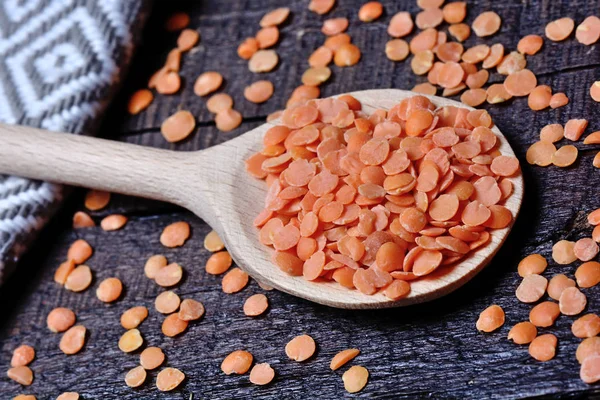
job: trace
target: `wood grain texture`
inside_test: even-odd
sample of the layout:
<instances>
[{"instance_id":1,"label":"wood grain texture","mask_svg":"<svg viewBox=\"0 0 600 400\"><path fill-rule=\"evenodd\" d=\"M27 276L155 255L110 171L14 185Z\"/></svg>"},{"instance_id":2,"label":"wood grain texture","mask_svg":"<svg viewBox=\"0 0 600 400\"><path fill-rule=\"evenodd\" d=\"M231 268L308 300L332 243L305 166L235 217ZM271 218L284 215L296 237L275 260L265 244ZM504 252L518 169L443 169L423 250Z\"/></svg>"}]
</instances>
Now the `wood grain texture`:
<instances>
[{"instance_id":1,"label":"wood grain texture","mask_svg":"<svg viewBox=\"0 0 600 400\"><path fill-rule=\"evenodd\" d=\"M37 179L171 202L187 208L204 220L220 235L236 263L254 279L284 292L331 307L355 309L388 308L420 303L441 297L455 290L470 280L489 263L504 242L512 227L512 223L504 229L492 230L490 242L456 264L440 269L425 278L411 283L411 291L407 297L393 302L382 293L366 295L356 291L351 291L335 282L310 282L301 277L291 276L272 265L270 250L258 241L258 232L252 221L263 210L262 201L252 201L266 197L266 185L245 173L245 160L263 148L262 139L266 131L279 123L275 121L261 125L239 137L207 150L184 153L179 153L94 138L72 136L19 126L0 125L0 140L4 145L0 150L0 172ZM394 89L378 89L350 93L362 103L362 111L368 115L379 109L389 110L403 100L414 96L413 92ZM511 179L514 191L504 204L516 219L524 196L523 178L520 172ZM502 154L514 157L514 152L498 128L493 127L500 144L498 149ZM433 96L428 96L438 109L445 106L466 107L455 101Z\"/></svg>"},{"instance_id":2,"label":"wood grain texture","mask_svg":"<svg viewBox=\"0 0 600 400\"><path fill-rule=\"evenodd\" d=\"M530 306L518 302L513 294L520 280L515 269L520 258L537 251L550 261L545 277L564 272L571 277L579 263L561 267L550 260L552 244L563 238L573 240L590 235L585 214L600 206L596 188L600 185L600 173L590 165L598 147L574 143L580 150L579 160L568 169L531 167L524 162L525 151L545 124L585 117L591 122L586 134L600 128L600 113L587 92L592 81L600 79L600 53L597 46L584 47L571 38L561 43L545 43L542 51L527 61L541 83L567 93L572 102L564 108L531 113L524 99L515 99L502 106L485 106L521 160L527 191L522 211L506 244L488 267L464 287L441 300L401 309L361 312L330 309L274 291L266 293L272 305L267 315L257 320L244 317L240 309L246 297L261 291L254 282L238 295L224 295L220 290L220 279L205 275L202 267L208 256L201 243L209 227L189 213L167 204L115 195L108 208L92 214L97 219L111 212L124 212L132 218L124 231L108 234L97 229L71 231L68 221L74 211L82 207L80 191L64 209L0 293L0 365L8 366L12 350L21 343L31 343L39 352L31 367L37 376L31 388L23 389L6 378L0 379L0 394L8 398L22 392L36 393L40 399L53 399L63 390L77 390L87 399L188 399L192 392L195 398L224 399L252 398L281 399L387 398L392 399L435 398L599 398L599 386L582 384L574 354L579 341L569 332L573 317L559 317L555 327L539 330L557 334L559 342L556 358L543 364L530 359L526 346L516 346L505 339L511 325L528 319ZM188 3L158 2L152 19L123 95L108 117L103 131L110 137L127 142L168 149L195 150L214 145L249 130L263 122L256 120L283 105L306 65L305 58L323 39L318 31L322 18L304 11L307 1L295 3L268 0L228 1L208 0ZM150 309L154 298L161 290L142 276L143 263L149 255L163 252L186 268L186 280L176 293L204 301L208 314L179 338L167 339L158 332L162 318L154 310L140 329L149 344L163 346L170 366L181 368L189 377L179 391L160 395L152 383L157 373L150 373L150 381L139 390L128 389L123 382L124 373L138 363L136 356L120 353L116 344L122 330L118 324L119 313L131 306L145 303ZM121 112L130 92L142 86L173 44L176 36L164 37L161 29L164 16L177 7L189 8L193 26L202 30L204 46L197 56L184 58L184 76L187 81L216 64L228 79L225 90L232 94L247 120L238 130L227 134L217 132L204 109L204 100L187 95L157 98L150 111L132 119ZM395 64L386 59L382 50L388 38L384 30L392 13L401 10L418 11L413 1L383 1L388 13L374 25L358 25L355 14L361 0L340 0L331 15L351 17L351 33L365 55L357 67L343 70L334 67L334 79L322 88L325 96L373 87L408 89L424 79L412 76L408 62ZM287 67L268 75L278 89L273 99L261 106L246 104L241 91L248 81L257 79L233 53L240 39L253 34L263 12L284 4L293 8L293 18L285 27L281 51ZM488 40L470 38L467 44L502 42L513 50L521 36L531 33L541 34L547 21L567 15L579 22L599 9L599 1L509 1L469 1L469 24L482 9L495 9L503 18L502 32ZM83 294L72 294L55 286L51 279L55 268L64 259L69 244L78 237L88 240L97 249L89 264L97 276L93 287ZM83 353L67 358L57 348L59 338L44 329L46 313L56 305L72 307L92 333ZM251 350L258 362L270 362L278 374L272 385L260 388L249 384L247 376L224 376L218 368L224 356L239 347ZM372 375L366 389L357 395L345 394L340 376L346 368L334 373L328 369L330 358L340 349L357 346L363 352L353 363L366 366ZM204 121L188 141L175 145L166 143L157 129L163 117L182 107L191 108ZM157 241L161 228L181 218L191 222L193 238L181 249L165 251ZM287 360L283 348L289 339L298 334L310 333L319 344L316 357L300 365ZM98 280L115 275L123 279L127 288L123 300L107 307L93 296ZM493 334L476 333L475 322L480 311L494 302L507 311L506 325ZM584 289L589 302L586 312L599 312L600 288ZM233 88L229 82L238 79L244 81ZM501 78L493 73L490 80L497 82Z\"/></svg>"}]
</instances>

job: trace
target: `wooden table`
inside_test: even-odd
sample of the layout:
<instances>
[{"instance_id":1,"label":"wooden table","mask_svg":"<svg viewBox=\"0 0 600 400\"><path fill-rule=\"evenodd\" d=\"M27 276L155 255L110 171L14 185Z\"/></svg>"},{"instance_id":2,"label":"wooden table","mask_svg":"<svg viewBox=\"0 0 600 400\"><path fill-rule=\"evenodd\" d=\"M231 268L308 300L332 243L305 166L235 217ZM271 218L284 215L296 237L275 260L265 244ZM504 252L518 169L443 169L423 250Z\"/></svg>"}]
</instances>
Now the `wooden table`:
<instances>
[{"instance_id":1,"label":"wooden table","mask_svg":"<svg viewBox=\"0 0 600 400\"><path fill-rule=\"evenodd\" d=\"M600 79L600 48L580 45L573 37L559 44L546 41L540 54L528 58L528 65L538 76L539 83L567 93L572 102L564 108L532 113L523 97L498 106L486 106L521 160L526 181L526 200L510 239L487 269L459 291L436 302L402 309L358 312L327 308L274 291L267 292L271 306L266 316L254 319L244 316L241 305L250 294L265 292L253 282L239 294L227 295L220 290L220 278L205 274L203 266L209 254L201 244L210 227L190 213L170 205L116 195L107 209L92 214L96 220L111 213L123 213L130 218L125 230L107 233L98 228L72 230L69 223L73 212L82 208L82 191L77 191L41 236L37 244L21 262L18 271L0 291L0 365L7 370L12 350L23 342L34 346L38 354L31 366L36 376L33 385L25 389L5 377L0 379L0 398L10 398L18 393L35 393L39 399L52 399L67 389L79 392L85 399L147 398L200 399L266 398L323 399L347 397L340 377L347 368L332 373L328 362L338 350L357 346L362 352L353 363L369 368L370 382L360 395L371 398L510 398L534 396L600 397L600 386L583 384L574 354L579 341L569 331L574 318L561 316L553 328L539 330L556 334L559 340L557 356L547 363L536 362L528 355L527 346L517 346L505 338L511 326L528 318L530 306L518 302L513 294L520 280L515 269L520 258L537 251L551 261L544 276L562 273L572 275L578 265L559 266L550 260L551 246L560 239L577 239L591 234L585 214L599 206L600 173L591 165L598 148L575 143L581 153L575 165L567 169L532 167L525 163L524 154L545 124L586 117L591 122L587 132L600 129L600 106L589 98L588 89L593 81ZM267 114L283 107L305 68L308 55L322 43L321 18L307 10L307 1L262 0L238 1L206 0L201 2L163 2L155 6L125 86L106 118L102 135L121 141L184 151L204 148L226 141L262 123ZM409 88L425 79L412 75L409 62L394 63L385 58L386 27L391 15L400 10L418 11L414 1L384 1L387 15L373 24L358 23L356 12L362 0L340 0L331 15L351 18L350 34L364 54L358 66L344 69L333 67L333 77L322 89L322 96L370 88ZM472 36L465 44L501 42L512 51L521 37L529 33L543 34L546 22L567 15L579 22L599 11L600 2L588 0L552 1L469 1L468 22L484 10L494 9L504 19L500 33L485 41ZM164 34L163 19L179 6L192 15L191 27L201 30L202 43L183 58L184 89L174 96L158 96L148 110L135 117L127 116L123 109L130 92L143 86L175 43L176 34ZM155 371L142 388L134 390L124 385L124 373L138 364L139 356L120 353L116 343L124 331L119 324L120 313L135 305L147 305L151 315L140 327L147 344L165 349L168 365L183 370L188 378L178 391L160 395L154 385ZM167 338L159 332L163 317L154 310L153 301L161 289L142 274L145 259L159 252L184 266L187 276L175 292L204 302L207 315L178 338ZM246 63L235 55L239 42L257 31L260 18L267 11L283 5L292 7L292 16L282 29L277 51L282 59L277 70L260 77L249 72ZM241 127L230 133L218 133L202 99L192 93L194 78L206 70L219 70L225 77L224 91L232 95L245 120ZM88 263L95 273L94 285L83 294L67 292L52 281L54 270L65 258L68 247L77 238L86 239L96 251ZM50 333L45 326L46 314L56 306L71 307L90 332L83 352L67 357L58 350L59 335ZM269 362L278 373L274 383L263 388L250 384L247 376L225 376L219 369L222 358L235 349L251 350L257 362ZM183 107L198 117L198 130L185 142L170 146L158 131L164 118ZM311 334L319 345L316 356L301 365L286 359L284 345L301 332ZM182 219L192 223L193 237L181 249L164 249L158 241L163 226ZM506 324L495 334L481 334L474 328L478 313L494 302L506 310ZM123 299L111 305L102 304L94 295L98 282L109 276L118 276L126 286ZM241 95L246 84L264 78L273 81L277 94L264 105L252 105ZM598 312L600 288L585 289L589 301L588 312ZM489 81L501 83L502 77L494 73Z\"/></svg>"}]
</instances>

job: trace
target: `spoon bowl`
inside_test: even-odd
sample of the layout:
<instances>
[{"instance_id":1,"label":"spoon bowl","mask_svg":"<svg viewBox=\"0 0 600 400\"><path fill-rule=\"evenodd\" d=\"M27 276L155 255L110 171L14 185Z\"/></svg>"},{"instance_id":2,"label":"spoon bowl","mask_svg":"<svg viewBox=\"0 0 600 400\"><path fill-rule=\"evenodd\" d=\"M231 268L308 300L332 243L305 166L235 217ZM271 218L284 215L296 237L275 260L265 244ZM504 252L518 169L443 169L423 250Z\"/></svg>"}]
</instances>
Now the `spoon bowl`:
<instances>
[{"instance_id":1,"label":"spoon bowl","mask_svg":"<svg viewBox=\"0 0 600 400\"><path fill-rule=\"evenodd\" d=\"M491 239L488 244L470 253L456 265L442 268L428 276L412 282L410 295L394 302L380 293L369 295L345 288L334 282L314 282L286 274L271 262L270 250L259 242L257 229L253 225L253 220L263 208L266 191L265 183L250 176L245 169L245 160L262 148L262 139L265 132L278 122L264 124L249 132L225 143L205 150L186 153L155 149L98 139L53 133L27 127L0 125L0 172L73 185L139 196L171 202L187 208L204 220L219 234L237 265L258 281L282 291L314 302L338 308L359 309L372 309L404 306L436 299L453 291L467 282L487 265L505 241L520 209L523 198L523 179L521 173L510 178L515 190L504 204L513 214L513 222L507 228L490 231ZM362 103L363 111L369 114L378 109L389 109L404 99L415 96L414 92L390 89L349 93ZM493 130L500 142L499 150L506 155L514 156L514 152L500 131L495 126ZM447 105L472 109L461 103L427 95L438 108Z\"/></svg>"}]
</instances>

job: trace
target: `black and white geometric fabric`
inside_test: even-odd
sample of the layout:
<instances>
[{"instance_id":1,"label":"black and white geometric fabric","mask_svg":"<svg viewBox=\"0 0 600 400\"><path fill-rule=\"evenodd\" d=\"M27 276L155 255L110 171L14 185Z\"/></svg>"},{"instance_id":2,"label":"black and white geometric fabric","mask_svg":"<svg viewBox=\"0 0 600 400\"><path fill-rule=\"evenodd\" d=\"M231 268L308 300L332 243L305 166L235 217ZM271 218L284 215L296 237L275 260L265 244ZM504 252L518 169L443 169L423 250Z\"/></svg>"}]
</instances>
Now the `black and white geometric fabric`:
<instances>
[{"instance_id":1,"label":"black and white geometric fabric","mask_svg":"<svg viewBox=\"0 0 600 400\"><path fill-rule=\"evenodd\" d=\"M147 12L149 0L0 0L0 122L33 126L78 134L94 134L103 111L115 92L127 66ZM0 175L0 283L4 280L18 259L63 199L63 188L59 185Z\"/></svg>"}]
</instances>

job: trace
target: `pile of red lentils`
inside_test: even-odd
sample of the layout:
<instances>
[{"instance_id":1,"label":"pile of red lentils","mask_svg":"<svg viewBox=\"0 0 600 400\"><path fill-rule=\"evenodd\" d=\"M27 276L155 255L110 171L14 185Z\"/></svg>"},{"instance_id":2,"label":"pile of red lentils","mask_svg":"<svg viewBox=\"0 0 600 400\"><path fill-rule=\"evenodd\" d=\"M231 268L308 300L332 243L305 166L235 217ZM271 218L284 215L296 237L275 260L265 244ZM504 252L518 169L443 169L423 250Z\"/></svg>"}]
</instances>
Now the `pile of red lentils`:
<instances>
[{"instance_id":1,"label":"pile of red lentils","mask_svg":"<svg viewBox=\"0 0 600 400\"><path fill-rule=\"evenodd\" d=\"M489 240L489 230L509 226L513 216L500 204L512 194L511 176L519 171L518 160L499 154L490 116L484 111L448 108L438 109L425 97L415 97L387 112L361 113L361 104L350 96L314 101L320 97L319 86L331 78L331 61L339 68L358 65L362 54L346 32L350 22L345 18L328 18L323 23L324 43L309 56L307 69L286 104L287 110L270 114L268 122L281 118L282 125L271 129L264 138L265 149L247 163L250 173L270 183L265 210L254 222L261 227L261 242L274 247L274 261L280 268L310 280L326 277L367 294L382 291L393 300L409 294L409 281L428 274L440 266L456 262ZM465 23L467 4L461 1L444 4L444 0L416 0L422 10L414 18L409 12L398 12L390 18L385 54L392 61L401 62L411 55L412 72L427 77L427 82L416 85L412 91L433 96L441 87L443 96L459 95L462 102L470 106L501 103L525 95L532 111L565 106L570 101L565 93L552 93L550 86L538 85L536 75L526 68L527 58L541 51L545 39L539 35L527 35L520 40L515 51L507 52L501 43L480 44L465 50L462 44L472 32L487 39L501 28L501 17L491 10L478 15L470 26ZM554 358L558 339L552 334L537 335L537 328L550 328L559 315L574 316L581 314L588 303L583 290L600 283L600 263L594 261L600 240L600 208L589 215L593 236L573 242L562 240L553 245L552 258L560 265L581 261L574 280L561 273L549 280L542 276L548 262L539 254L529 255L519 263L518 274L524 278L515 293L520 302L536 303L546 294L559 303L544 301L531 308L530 321L516 323L507 336L517 344L529 344L530 355L541 362ZM162 334L171 337L183 334L191 323L204 317L204 305L195 299L182 299L172 290L182 279L183 267L157 254L146 260L144 275L166 289L154 301L156 311L164 315ZM132 94L127 110L132 114L143 112L152 102L155 95L171 95L181 91L180 67L183 55L199 43L200 33L187 27L191 19L184 13L176 13L167 20L166 29L180 34L163 67L150 77L147 87ZM275 70L280 60L275 48L279 40L279 26L287 21L291 10L281 7L264 15L255 36L243 40L236 54L248 62L249 71L259 74ZM573 145L554 146L560 140L578 141L587 127L586 119L571 119L564 127L552 123L541 130L540 139L528 149L526 160L533 165L567 167L577 159L577 150ZM217 71L203 71L194 82L193 92L205 100L219 130L228 132L240 126L243 118L226 92L217 93L225 78ZM600 380L600 317L589 312L573 322L572 333L583 340L575 355L581 366L581 379L588 384ZM55 283L73 292L86 292L93 280L93 270L85 264L94 251L86 241L76 240L54 275ZM232 259L215 231L205 237L204 247L213 253L205 266L207 274L222 275L222 291L229 294L241 291L249 283L249 276L238 268L231 269ZM47 314L48 330L62 335L57 345L64 354L76 354L84 348L88 332L71 309L59 307ZM544 33L548 41L563 41L574 32L578 42L589 47L600 39L600 18L590 15L575 28L575 21L567 17L548 23ZM224 359L220 367L225 374L249 374L250 383L266 386L276 374L267 362L255 364L251 352L237 349ZM144 304L123 312L120 323L125 330L117 345L125 353L136 353L145 343L138 328L150 313ZM125 383L131 387L142 386L147 379L147 371L160 368L166 359L162 349L148 346L140 354L140 365L124 374ZM25 387L32 384L35 376L29 366L35 359L35 349L25 344L15 348L7 376ZM196 119L188 110L179 110L164 121L160 129L167 142L184 141L195 129ZM294 337L284 349L289 358L300 363L312 357L317 345L308 334ZM182 221L165 227L159 239L166 248L183 246L190 234L190 226ZM252 103L264 103L274 95L274 84L264 79L247 85L243 97ZM504 324L504 310L495 304L482 312L476 328L484 332L493 332ZM366 368L355 364L341 376L347 392L358 392L366 386L369 374ZM95 293L99 301L113 303L122 297L123 283L114 276L99 283ZM185 380L184 372L167 366L157 374L156 387L161 391L174 390ZM255 294L246 300L242 309L249 318L264 314L270 305L265 294ZM370 1L357 10L361 24L379 20L385 11L378 1ZM109 205L110 193L90 191L85 198L85 207L93 212ZM359 355L359 349L341 350L329 363L335 371ZM128 221L124 215L109 215L99 223L104 231L120 230ZM308 9L324 16L334 8L336 0L310 0ZM80 211L73 216L73 228L80 229L97 225L86 212ZM492 67L507 79L484 88ZM600 103L600 82L590 83L591 98ZM587 135L583 144L600 144L600 131ZM79 393L64 392L57 400L79 400ZM409 43L402 39L416 29L420 30ZM34 395L19 395L15 399L32 400ZM600 169L600 152L592 163ZM448 33L435 28L446 22Z\"/></svg>"}]
</instances>

